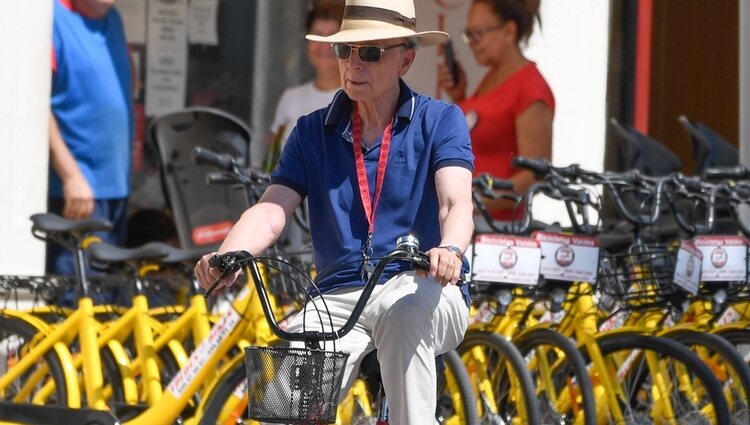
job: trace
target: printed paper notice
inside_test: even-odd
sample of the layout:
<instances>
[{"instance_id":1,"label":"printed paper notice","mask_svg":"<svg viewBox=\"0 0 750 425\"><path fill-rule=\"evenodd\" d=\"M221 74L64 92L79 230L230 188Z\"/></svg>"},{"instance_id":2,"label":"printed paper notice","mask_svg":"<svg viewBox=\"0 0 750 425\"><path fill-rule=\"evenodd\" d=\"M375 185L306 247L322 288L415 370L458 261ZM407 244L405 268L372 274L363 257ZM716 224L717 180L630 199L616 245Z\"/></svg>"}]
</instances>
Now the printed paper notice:
<instances>
[{"instance_id":1,"label":"printed paper notice","mask_svg":"<svg viewBox=\"0 0 750 425\"><path fill-rule=\"evenodd\" d=\"M129 44L144 44L146 40L146 2L143 0L119 0L114 4L120 14L126 34L126 39Z\"/></svg>"},{"instance_id":2,"label":"printed paper notice","mask_svg":"<svg viewBox=\"0 0 750 425\"><path fill-rule=\"evenodd\" d=\"M529 285L534 285L538 284L541 258L541 252L538 241L530 238L486 234L476 236L473 248L472 280L477 281Z\"/></svg>"},{"instance_id":3,"label":"printed paper notice","mask_svg":"<svg viewBox=\"0 0 750 425\"><path fill-rule=\"evenodd\" d=\"M217 20L218 0L193 0L190 2L189 17L189 42L195 44L214 45L218 45L217 24Z\"/></svg>"},{"instance_id":4,"label":"printed paper notice","mask_svg":"<svg viewBox=\"0 0 750 425\"><path fill-rule=\"evenodd\" d=\"M156 116L183 109L185 105L187 69L187 0L149 0L148 17L147 70L145 108L147 116Z\"/></svg>"}]
</instances>

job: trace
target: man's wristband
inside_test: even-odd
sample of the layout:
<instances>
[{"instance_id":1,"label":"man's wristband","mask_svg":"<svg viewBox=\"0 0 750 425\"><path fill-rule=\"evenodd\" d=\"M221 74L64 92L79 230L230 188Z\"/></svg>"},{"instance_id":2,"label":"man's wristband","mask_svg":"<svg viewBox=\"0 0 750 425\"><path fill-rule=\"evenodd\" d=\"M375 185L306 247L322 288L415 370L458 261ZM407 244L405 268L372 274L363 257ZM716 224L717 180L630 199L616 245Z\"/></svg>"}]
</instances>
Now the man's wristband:
<instances>
[{"instance_id":1,"label":"man's wristband","mask_svg":"<svg viewBox=\"0 0 750 425\"><path fill-rule=\"evenodd\" d=\"M462 260L463 258L463 253L461 249L456 246L452 245L445 245L441 246L438 246L438 248L445 249L454 254L460 259Z\"/></svg>"}]
</instances>

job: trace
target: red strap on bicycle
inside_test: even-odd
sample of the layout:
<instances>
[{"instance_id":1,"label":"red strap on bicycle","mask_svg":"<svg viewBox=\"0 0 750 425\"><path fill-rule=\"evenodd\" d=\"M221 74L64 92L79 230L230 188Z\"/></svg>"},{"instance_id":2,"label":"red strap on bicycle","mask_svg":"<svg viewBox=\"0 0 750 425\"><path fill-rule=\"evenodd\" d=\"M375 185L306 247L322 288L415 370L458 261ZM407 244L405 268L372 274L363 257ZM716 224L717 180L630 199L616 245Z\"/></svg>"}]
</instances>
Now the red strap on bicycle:
<instances>
[{"instance_id":1,"label":"red strap on bicycle","mask_svg":"<svg viewBox=\"0 0 750 425\"><path fill-rule=\"evenodd\" d=\"M353 147L360 195L368 222L368 242L374 230L375 216L375 212L380 196L386 170L392 131L393 119L387 126L384 131L381 146L381 150L379 155L374 198L371 203L369 187L362 149L362 127L361 118L358 112L356 105L354 109L353 126Z\"/></svg>"}]
</instances>

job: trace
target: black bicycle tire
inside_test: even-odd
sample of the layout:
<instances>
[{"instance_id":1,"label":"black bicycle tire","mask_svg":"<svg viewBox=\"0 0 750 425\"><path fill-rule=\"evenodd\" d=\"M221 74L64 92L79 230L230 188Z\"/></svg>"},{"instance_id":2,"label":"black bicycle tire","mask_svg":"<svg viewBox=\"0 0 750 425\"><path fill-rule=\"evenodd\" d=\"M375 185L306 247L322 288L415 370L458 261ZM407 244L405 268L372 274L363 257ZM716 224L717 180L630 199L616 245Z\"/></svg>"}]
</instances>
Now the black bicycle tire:
<instances>
[{"instance_id":1,"label":"black bicycle tire","mask_svg":"<svg viewBox=\"0 0 750 425\"><path fill-rule=\"evenodd\" d=\"M741 344L745 344L750 345L750 329L724 328L720 328L711 331L712 333L720 336L730 342L734 346Z\"/></svg>"},{"instance_id":2,"label":"black bicycle tire","mask_svg":"<svg viewBox=\"0 0 750 425\"><path fill-rule=\"evenodd\" d=\"M479 421L477 409L476 399L468 372L462 361L459 353L455 349L443 354L443 358L447 371L448 369L456 381L458 387L458 391L461 398L463 413L464 425L479 425Z\"/></svg>"},{"instance_id":3,"label":"black bicycle tire","mask_svg":"<svg viewBox=\"0 0 750 425\"><path fill-rule=\"evenodd\" d=\"M239 362L231 369L225 372L220 378L219 383L210 394L202 413L200 420L199 425L214 425L218 423L218 418L227 399L234 391L237 386L241 384L246 377L245 362Z\"/></svg>"},{"instance_id":4,"label":"black bicycle tire","mask_svg":"<svg viewBox=\"0 0 750 425\"><path fill-rule=\"evenodd\" d=\"M527 421L528 424L541 424L541 413L533 381L524 359L517 347L509 341L495 333L484 331L470 331L456 350L462 355L472 347L476 345L487 345L505 357L507 365L511 367L520 384L525 410L528 414Z\"/></svg>"},{"instance_id":5,"label":"black bicycle tire","mask_svg":"<svg viewBox=\"0 0 750 425\"><path fill-rule=\"evenodd\" d=\"M686 345L699 345L707 348L713 351L720 356L732 368L739 379L745 396L745 407L750 406L750 367L739 354L732 343L727 339L719 335L687 329L676 329L678 330L668 331L659 336L671 338ZM737 423L737 417L733 415L733 423ZM746 419L746 423L750 424L750 415Z\"/></svg>"},{"instance_id":6,"label":"black bicycle tire","mask_svg":"<svg viewBox=\"0 0 750 425\"><path fill-rule=\"evenodd\" d=\"M708 366L686 347L680 343L671 339L633 333L617 333L604 334L596 340L603 357L614 352L627 349L632 350L638 349L655 351L661 355L676 359L689 369L696 379L700 381L713 405L717 424L729 424L731 415L721 385ZM583 352L585 361L589 361L587 353Z\"/></svg>"},{"instance_id":7,"label":"black bicycle tire","mask_svg":"<svg viewBox=\"0 0 750 425\"><path fill-rule=\"evenodd\" d=\"M551 346L556 348L564 353L576 378L582 398L581 407L584 414L584 424L589 425L593 425L597 424L596 406L592 383L589 374L586 363L583 356L574 342L564 335L552 329L538 328L521 333L518 337L513 340L521 353L524 357L534 348L540 346Z\"/></svg>"},{"instance_id":8,"label":"black bicycle tire","mask_svg":"<svg viewBox=\"0 0 750 425\"><path fill-rule=\"evenodd\" d=\"M103 368L102 372L106 383L108 378L112 391L111 401L123 403L125 402L124 389L122 375L119 365L114 355L109 348L105 346L100 350L101 362ZM115 385L114 382L121 384L122 385Z\"/></svg>"},{"instance_id":9,"label":"black bicycle tire","mask_svg":"<svg viewBox=\"0 0 750 425\"><path fill-rule=\"evenodd\" d=\"M63 371L62 361L52 348L43 355L48 365L50 375L51 375L55 384L55 389L57 397L57 401L56 405L63 406L67 406L68 402L68 398L65 374ZM27 341L32 339L38 332L37 328L21 319L11 316L0 315L0 329L10 329L14 332L25 335Z\"/></svg>"}]
</instances>

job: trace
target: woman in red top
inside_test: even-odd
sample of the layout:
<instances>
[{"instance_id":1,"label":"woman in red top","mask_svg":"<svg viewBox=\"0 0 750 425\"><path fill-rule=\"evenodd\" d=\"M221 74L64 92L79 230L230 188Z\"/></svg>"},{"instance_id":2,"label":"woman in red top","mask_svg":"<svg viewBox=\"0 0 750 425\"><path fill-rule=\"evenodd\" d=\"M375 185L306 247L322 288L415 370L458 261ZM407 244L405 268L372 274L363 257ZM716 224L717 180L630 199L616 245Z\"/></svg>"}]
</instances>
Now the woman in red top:
<instances>
[{"instance_id":1,"label":"woman in red top","mask_svg":"<svg viewBox=\"0 0 750 425\"><path fill-rule=\"evenodd\" d=\"M518 155L533 158L551 158L552 124L554 109L554 98L548 85L533 62L524 57L519 43L527 41L533 30L534 17L539 19L539 0L474 0L468 15L467 28L462 34L479 64L489 69L473 94L466 97L467 77L461 65L457 63L457 78L455 82L445 64L440 66L440 85L464 111L471 132L472 144L475 156L475 174L489 173L499 178L511 179L517 192L522 193L534 182L532 172L515 169L511 164L512 158ZM485 200L495 219L506 220L513 218L513 203L501 200Z\"/></svg>"}]
</instances>

